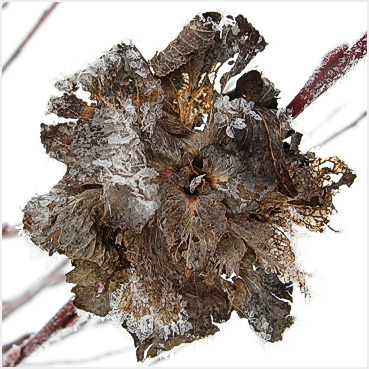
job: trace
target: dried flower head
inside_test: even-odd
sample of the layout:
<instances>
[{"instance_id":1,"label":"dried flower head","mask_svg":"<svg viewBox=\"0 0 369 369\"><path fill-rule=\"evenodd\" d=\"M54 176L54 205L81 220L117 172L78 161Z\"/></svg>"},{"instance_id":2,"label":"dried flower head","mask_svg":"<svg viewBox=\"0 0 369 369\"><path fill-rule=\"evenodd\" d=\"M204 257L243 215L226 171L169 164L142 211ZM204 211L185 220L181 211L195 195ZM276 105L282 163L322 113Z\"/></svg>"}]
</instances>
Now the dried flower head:
<instances>
[{"instance_id":1,"label":"dried flower head","mask_svg":"<svg viewBox=\"0 0 369 369\"><path fill-rule=\"evenodd\" d=\"M133 45L118 44L87 68L55 84L63 95L49 99L48 111L71 121L64 123L41 126L41 139L49 155L67 165L66 175L49 193L32 198L24 209L24 228L33 242L47 252L64 254L72 260L74 269L67 274L67 281L74 284L75 306L99 316L109 316L128 330L135 342L139 361L185 342L190 342L215 333L219 329L214 323L227 322L233 310L247 319L254 330L267 341L281 340L283 331L294 322L291 314L292 290L294 283L307 295L304 273L297 268L291 242L292 224L302 225L313 231L323 231L333 210L332 198L342 185L351 185L356 177L337 156L322 160L310 152L303 154L298 150L302 134L291 129L291 117L277 106L278 89L255 69L241 75L233 91L224 92L230 79L243 71L252 58L266 47L266 41L243 16L224 16L218 13L205 13L195 17L169 46L147 62ZM75 96L78 89L90 92L90 103ZM227 61L231 67L219 80L218 71ZM331 179L331 174L341 174L337 183Z\"/></svg>"}]
</instances>

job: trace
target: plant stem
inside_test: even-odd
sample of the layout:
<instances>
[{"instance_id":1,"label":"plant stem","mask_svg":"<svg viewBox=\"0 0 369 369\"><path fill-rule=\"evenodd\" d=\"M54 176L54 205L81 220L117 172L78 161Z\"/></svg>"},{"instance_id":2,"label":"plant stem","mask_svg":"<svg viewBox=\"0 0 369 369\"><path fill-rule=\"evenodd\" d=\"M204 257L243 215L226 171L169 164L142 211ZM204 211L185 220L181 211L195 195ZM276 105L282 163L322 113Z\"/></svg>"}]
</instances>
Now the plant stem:
<instances>
[{"instance_id":1,"label":"plant stem","mask_svg":"<svg viewBox=\"0 0 369 369\"><path fill-rule=\"evenodd\" d=\"M5 71L9 66L16 58L19 54L23 48L28 42L30 40L37 30L46 19L48 17L58 4L57 2L54 2L43 14L42 16L35 25L23 41L18 47L5 64L3 68L2 69L2 73L6 72Z\"/></svg>"},{"instance_id":2,"label":"plant stem","mask_svg":"<svg viewBox=\"0 0 369 369\"><path fill-rule=\"evenodd\" d=\"M2 346L2 352L3 354L7 352L13 345L21 345L24 340L28 339L31 335L32 334L28 333L23 335L22 336L15 340Z\"/></svg>"},{"instance_id":3,"label":"plant stem","mask_svg":"<svg viewBox=\"0 0 369 369\"><path fill-rule=\"evenodd\" d=\"M323 59L321 64L313 73L303 88L299 92L286 108L287 112L290 112L293 118L296 118L299 114L322 94L328 90L335 82L346 74L361 59L367 54L367 32L349 49L347 44L342 45L329 52Z\"/></svg>"},{"instance_id":4,"label":"plant stem","mask_svg":"<svg viewBox=\"0 0 369 369\"><path fill-rule=\"evenodd\" d=\"M3 223L2 226L2 238L10 238L18 235L18 230L16 227L18 226L11 226L6 223Z\"/></svg>"},{"instance_id":5,"label":"plant stem","mask_svg":"<svg viewBox=\"0 0 369 369\"><path fill-rule=\"evenodd\" d=\"M317 145L313 145L316 146L322 146L329 142L349 129L357 125L361 120L367 116L367 111L366 111L362 113L357 119L347 126L343 128L326 139Z\"/></svg>"},{"instance_id":6,"label":"plant stem","mask_svg":"<svg viewBox=\"0 0 369 369\"><path fill-rule=\"evenodd\" d=\"M55 285L65 280L65 277L63 271L64 267L70 262L66 259L55 268L27 290L19 296L7 302L3 302L2 313L2 317L3 321L6 318L20 307L31 300L35 296L45 288L51 286Z\"/></svg>"},{"instance_id":7,"label":"plant stem","mask_svg":"<svg viewBox=\"0 0 369 369\"><path fill-rule=\"evenodd\" d=\"M37 333L24 340L20 345L14 344L3 356L3 367L11 367L16 366L19 364L45 342L49 340L51 336L57 332L69 327L75 326L79 320L79 316L77 314L77 310L74 305L72 299L65 304L43 328Z\"/></svg>"}]
</instances>

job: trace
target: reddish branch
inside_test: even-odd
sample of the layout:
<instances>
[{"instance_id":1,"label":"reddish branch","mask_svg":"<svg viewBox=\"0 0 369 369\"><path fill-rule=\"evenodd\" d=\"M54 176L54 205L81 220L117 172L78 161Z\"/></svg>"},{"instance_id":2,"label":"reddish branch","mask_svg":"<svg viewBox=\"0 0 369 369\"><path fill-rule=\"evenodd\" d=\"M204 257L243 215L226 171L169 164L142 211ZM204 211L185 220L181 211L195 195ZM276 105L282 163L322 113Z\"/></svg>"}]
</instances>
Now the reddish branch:
<instances>
[{"instance_id":1,"label":"reddish branch","mask_svg":"<svg viewBox=\"0 0 369 369\"><path fill-rule=\"evenodd\" d=\"M7 61L2 69L2 73L6 72L5 71L8 67L15 59L19 54L23 48L25 46L35 33L42 24L55 8L58 4L57 2L54 2L43 14L42 16L35 25L30 32L19 46Z\"/></svg>"},{"instance_id":2,"label":"reddish branch","mask_svg":"<svg viewBox=\"0 0 369 369\"><path fill-rule=\"evenodd\" d=\"M2 238L8 238L13 237L17 235L18 235L18 230L16 227L18 226L10 226L9 224L5 223L3 224L2 225Z\"/></svg>"},{"instance_id":3,"label":"reddish branch","mask_svg":"<svg viewBox=\"0 0 369 369\"><path fill-rule=\"evenodd\" d=\"M3 360L2 365L5 367L11 367L16 366L20 363L44 343L50 339L52 335L68 327L74 326L78 323L79 319L77 312L72 300L71 300L66 303L46 325L37 333L23 340L20 345L13 344L11 348L3 354Z\"/></svg>"},{"instance_id":4,"label":"reddish branch","mask_svg":"<svg viewBox=\"0 0 369 369\"><path fill-rule=\"evenodd\" d=\"M340 46L329 52L323 59L321 64L313 73L305 85L290 103L286 109L291 112L293 118L297 117L302 111L314 101L338 80L342 77L361 59L367 54L367 33L365 33L351 48L346 44Z\"/></svg>"},{"instance_id":5,"label":"reddish branch","mask_svg":"<svg viewBox=\"0 0 369 369\"><path fill-rule=\"evenodd\" d=\"M29 333L23 335L22 336L15 340L2 346L2 352L3 354L7 352L13 345L18 345L18 346L22 344L22 342L29 338L30 338L31 334Z\"/></svg>"},{"instance_id":6,"label":"reddish branch","mask_svg":"<svg viewBox=\"0 0 369 369\"><path fill-rule=\"evenodd\" d=\"M64 281L65 279L63 270L65 266L68 262L67 258L49 273L32 286L27 291L23 293L19 296L7 302L3 302L2 313L2 318L3 320L20 307L29 301L40 292L45 288L55 285Z\"/></svg>"}]
</instances>

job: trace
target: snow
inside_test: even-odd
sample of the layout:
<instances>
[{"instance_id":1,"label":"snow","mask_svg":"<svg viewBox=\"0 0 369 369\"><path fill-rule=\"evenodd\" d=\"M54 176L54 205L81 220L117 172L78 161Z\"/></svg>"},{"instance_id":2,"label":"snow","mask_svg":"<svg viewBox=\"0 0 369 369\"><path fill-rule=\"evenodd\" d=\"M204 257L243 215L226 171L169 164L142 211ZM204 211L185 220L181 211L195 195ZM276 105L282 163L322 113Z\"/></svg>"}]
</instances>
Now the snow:
<instances>
[{"instance_id":1,"label":"snow","mask_svg":"<svg viewBox=\"0 0 369 369\"><path fill-rule=\"evenodd\" d=\"M66 166L47 156L40 142L40 123L45 121L44 111L50 95L54 94L54 81L82 69L115 44L131 40L147 60L166 46L198 11L222 10L235 15L242 13L260 32L269 44L265 50L257 55L247 69L258 68L281 92L278 106L285 107L300 89L328 51L345 42L352 44L367 30L367 4L355 2L339 3L252 3L246 2L138 3L60 3L51 16L3 76L2 117L2 220L11 224L17 224L22 217L21 209L33 195L46 193L64 175ZM367 366L367 234L367 125L364 121L319 149L318 154L323 157L337 155L356 171L358 178L350 189L344 188L334 201L339 214L332 218L332 227L342 231L337 234L328 230L325 234L300 234L295 242L302 269L313 274L309 281L312 297L308 306L299 291L294 294L293 313L296 317L294 325L284 333L284 341L265 345L252 331L247 321L234 314L229 322L220 325L220 331L212 337L176 348L175 355L151 364L164 367L193 366L284 366ZM127 332L105 323L77 334L57 344L44 348L29 359L24 365L50 362L48 366L66 366L137 367L132 339ZM367 106L367 63L366 59L300 115L295 123L295 128L303 132L302 150L308 150L357 118ZM16 295L53 267L58 259L57 255L51 257L20 238L3 241L2 284L3 300ZM3 323L3 343L7 342L25 333L37 331L70 297L71 284L63 284L46 291ZM3 11L2 24L3 36L2 40L3 64L49 3L12 3ZM89 361L72 362L108 352L117 353ZM360 324L352 322L352 314Z\"/></svg>"}]
</instances>

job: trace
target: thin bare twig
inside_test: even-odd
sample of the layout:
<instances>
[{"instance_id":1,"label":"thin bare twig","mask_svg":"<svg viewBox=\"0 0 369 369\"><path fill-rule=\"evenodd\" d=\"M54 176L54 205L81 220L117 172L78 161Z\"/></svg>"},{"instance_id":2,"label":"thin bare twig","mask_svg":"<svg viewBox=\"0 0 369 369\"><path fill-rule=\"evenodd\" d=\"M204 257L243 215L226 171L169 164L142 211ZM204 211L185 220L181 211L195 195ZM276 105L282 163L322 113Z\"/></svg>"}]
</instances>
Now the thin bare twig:
<instances>
[{"instance_id":1,"label":"thin bare twig","mask_svg":"<svg viewBox=\"0 0 369 369\"><path fill-rule=\"evenodd\" d=\"M55 285L64 281L65 277L63 272L63 268L70 262L66 259L61 263L49 273L38 281L33 285L26 291L19 296L7 302L3 302L2 313L2 318L3 320L16 310L23 305L28 302L45 288Z\"/></svg>"},{"instance_id":2,"label":"thin bare twig","mask_svg":"<svg viewBox=\"0 0 369 369\"><path fill-rule=\"evenodd\" d=\"M18 235L18 231L17 227L20 225L12 226L8 225L10 224L4 223L2 225L2 238L10 238Z\"/></svg>"},{"instance_id":3,"label":"thin bare twig","mask_svg":"<svg viewBox=\"0 0 369 369\"><path fill-rule=\"evenodd\" d=\"M96 321L91 320L91 317L87 315L83 315L78 317L78 323L73 326L74 329L66 329L62 332L55 336L53 336L53 339L48 340L48 346L59 342L75 334L80 332L87 327L89 322L93 321L96 325ZM11 349L13 345L21 346L23 342L35 334L27 333L15 340L2 346L2 354L6 353L10 349ZM97 323L101 323L99 320Z\"/></svg>"},{"instance_id":4,"label":"thin bare twig","mask_svg":"<svg viewBox=\"0 0 369 369\"><path fill-rule=\"evenodd\" d=\"M15 59L19 54L23 48L28 42L32 37L37 30L46 19L51 13L59 3L55 2L43 13L43 14L41 18L38 21L30 32L19 46L7 61L2 69L2 73L6 72L5 71L9 66Z\"/></svg>"},{"instance_id":5,"label":"thin bare twig","mask_svg":"<svg viewBox=\"0 0 369 369\"><path fill-rule=\"evenodd\" d=\"M9 367L16 366L35 351L39 347L44 343L50 339L52 335L69 327L76 326L81 320L85 321L85 318L78 316L77 311L71 299L65 304L43 328L37 333L24 340L20 345L13 345L3 356L2 363L4 367Z\"/></svg>"},{"instance_id":6,"label":"thin bare twig","mask_svg":"<svg viewBox=\"0 0 369 369\"><path fill-rule=\"evenodd\" d=\"M365 111L353 122L339 131L335 133L317 145L314 146L322 146L326 144L349 129L357 125L359 122L360 121L367 116L367 111Z\"/></svg>"},{"instance_id":7,"label":"thin bare twig","mask_svg":"<svg viewBox=\"0 0 369 369\"><path fill-rule=\"evenodd\" d=\"M334 107L328 116L324 119L315 127L311 129L308 133L309 136L311 136L315 134L320 132L320 129L326 125L328 123L341 111L345 108L346 104L344 104L342 105Z\"/></svg>"},{"instance_id":8,"label":"thin bare twig","mask_svg":"<svg viewBox=\"0 0 369 369\"><path fill-rule=\"evenodd\" d=\"M48 362L44 362L30 363L26 365L28 366L46 367L55 366L83 364L89 362L95 362L104 358L121 354L130 350L132 349L130 348L126 347L114 351L110 351L93 356L87 358L64 360L57 360Z\"/></svg>"}]
</instances>

